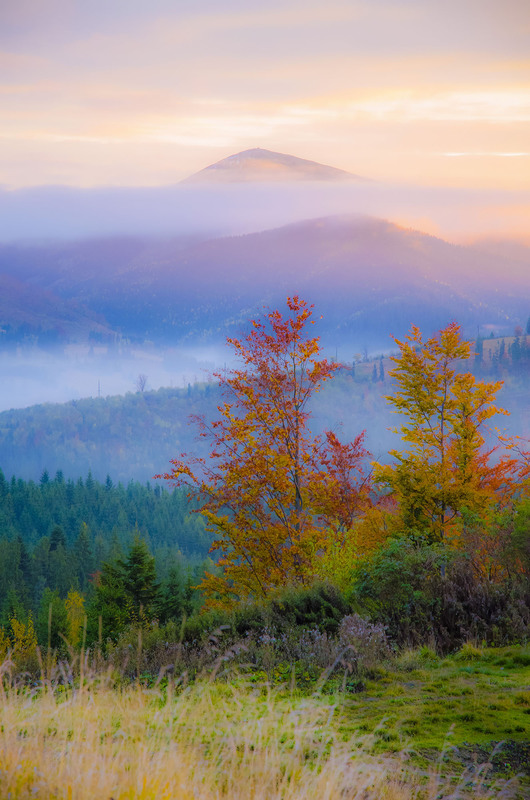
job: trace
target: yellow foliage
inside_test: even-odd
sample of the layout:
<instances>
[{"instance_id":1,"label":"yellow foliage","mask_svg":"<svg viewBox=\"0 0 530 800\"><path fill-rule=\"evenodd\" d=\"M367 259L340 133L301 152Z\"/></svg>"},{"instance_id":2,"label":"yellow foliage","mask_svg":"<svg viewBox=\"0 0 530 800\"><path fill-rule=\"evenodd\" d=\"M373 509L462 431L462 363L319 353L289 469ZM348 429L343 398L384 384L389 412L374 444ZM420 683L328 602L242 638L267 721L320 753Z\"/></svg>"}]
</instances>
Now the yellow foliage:
<instances>
[{"instance_id":1,"label":"yellow foliage","mask_svg":"<svg viewBox=\"0 0 530 800\"><path fill-rule=\"evenodd\" d=\"M490 463L491 451L485 450L484 425L495 413L508 413L494 405L495 395L502 386L501 382L487 383L476 380L472 374L459 372L461 364L470 358L470 343L461 340L459 325L452 323L437 336L424 341L418 328L413 326L411 333L403 342L395 339L401 354L391 359L395 365L391 373L397 388L394 395L387 398L397 412L405 416L405 423L399 429L405 449L389 451L395 460L392 465L376 466L374 473L375 481L390 489L398 505L403 528L416 531L435 540L453 538L459 534L461 515L465 511L474 513L484 520L512 492L515 463L513 459L501 458L494 464Z\"/></svg>"},{"instance_id":2,"label":"yellow foliage","mask_svg":"<svg viewBox=\"0 0 530 800\"><path fill-rule=\"evenodd\" d=\"M11 641L8 635L5 631L4 628L0 628L0 662L4 661L11 647Z\"/></svg>"},{"instance_id":3,"label":"yellow foliage","mask_svg":"<svg viewBox=\"0 0 530 800\"><path fill-rule=\"evenodd\" d=\"M350 584L352 568L360 558L364 558L378 548L396 528L398 518L387 510L381 507L374 506L366 510L363 516L356 521L353 527L344 533L342 538L333 545L328 547L319 560L319 577L330 581L341 590L346 590Z\"/></svg>"},{"instance_id":4,"label":"yellow foliage","mask_svg":"<svg viewBox=\"0 0 530 800\"><path fill-rule=\"evenodd\" d=\"M84 602L84 597L78 592L74 590L70 590L65 601L65 605L67 613L68 631L68 638L71 645L75 647L79 644L85 616Z\"/></svg>"},{"instance_id":5,"label":"yellow foliage","mask_svg":"<svg viewBox=\"0 0 530 800\"><path fill-rule=\"evenodd\" d=\"M37 640L32 617L30 612L27 623L22 622L13 616L10 621L13 637L12 645L13 647L13 657L24 660L33 655L37 646Z\"/></svg>"}]
</instances>

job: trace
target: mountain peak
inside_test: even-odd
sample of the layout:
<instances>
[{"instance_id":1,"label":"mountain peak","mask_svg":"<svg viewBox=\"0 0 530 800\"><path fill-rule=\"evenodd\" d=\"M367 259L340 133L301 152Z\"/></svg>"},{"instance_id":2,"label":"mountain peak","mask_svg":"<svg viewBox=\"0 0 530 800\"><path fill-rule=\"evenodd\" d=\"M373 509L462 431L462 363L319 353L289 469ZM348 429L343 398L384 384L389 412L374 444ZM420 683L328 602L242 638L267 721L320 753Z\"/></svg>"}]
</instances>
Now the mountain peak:
<instances>
[{"instance_id":1,"label":"mountain peak","mask_svg":"<svg viewBox=\"0 0 530 800\"><path fill-rule=\"evenodd\" d=\"M332 181L358 181L363 179L356 175L340 169L290 155L259 148L253 148L229 156L205 168L185 179L183 183L230 183L253 182Z\"/></svg>"}]
</instances>

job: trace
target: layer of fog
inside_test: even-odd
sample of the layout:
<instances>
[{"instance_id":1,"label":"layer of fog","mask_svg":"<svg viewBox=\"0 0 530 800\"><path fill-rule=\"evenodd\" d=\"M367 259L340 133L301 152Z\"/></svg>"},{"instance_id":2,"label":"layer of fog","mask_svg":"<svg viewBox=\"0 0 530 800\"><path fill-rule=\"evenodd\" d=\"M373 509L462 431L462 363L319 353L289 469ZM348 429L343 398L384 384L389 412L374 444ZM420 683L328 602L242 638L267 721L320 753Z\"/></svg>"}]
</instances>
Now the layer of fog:
<instances>
[{"instance_id":1,"label":"layer of fog","mask_svg":"<svg viewBox=\"0 0 530 800\"><path fill-rule=\"evenodd\" d=\"M216 380L213 374L238 366L233 352L225 343L200 347L180 347L166 348L143 346L122 349L118 352L102 347L83 345L68 345L64 349L46 350L36 347L16 348L0 352L0 370L3 379L0 385L0 412L45 403L62 403L78 399L123 395L129 392L156 390L160 388L186 388L190 385ZM387 355L395 349L389 346L373 349L366 346L356 348L343 341L340 347L322 342L322 355L329 359L349 363L353 360Z\"/></svg>"},{"instance_id":2,"label":"layer of fog","mask_svg":"<svg viewBox=\"0 0 530 800\"><path fill-rule=\"evenodd\" d=\"M0 190L0 241L47 239L68 239L119 234L174 235L199 233L220 234L236 234L254 232L313 217L336 214L366 214L385 218L402 225L442 236L454 241L487 235L515 235L524 231L530 203L530 191L478 191L393 185L367 181L347 184L337 183L179 185L155 188L122 188L78 189L63 187L45 187L12 191Z\"/></svg>"},{"instance_id":3,"label":"layer of fog","mask_svg":"<svg viewBox=\"0 0 530 800\"><path fill-rule=\"evenodd\" d=\"M0 411L18 408L23 408L42 403L60 403L88 397L122 395L129 392L154 390L163 387L185 388L190 384L211 380L213 371L221 370L230 365L227 360L231 355L221 347L176 349L164 350L132 349L126 353L113 354L105 352L104 348L91 348L80 345L70 345L62 352L45 351L36 348L0 353L0 368L3 379L0 388Z\"/></svg>"}]
</instances>

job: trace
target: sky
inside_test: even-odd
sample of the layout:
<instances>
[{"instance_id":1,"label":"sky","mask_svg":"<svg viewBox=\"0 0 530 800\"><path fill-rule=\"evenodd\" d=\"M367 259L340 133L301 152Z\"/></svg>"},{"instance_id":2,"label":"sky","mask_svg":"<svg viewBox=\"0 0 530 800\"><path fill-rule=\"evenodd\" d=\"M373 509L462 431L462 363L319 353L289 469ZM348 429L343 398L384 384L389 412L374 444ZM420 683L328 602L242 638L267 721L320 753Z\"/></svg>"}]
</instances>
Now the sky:
<instances>
[{"instance_id":1,"label":"sky","mask_svg":"<svg viewBox=\"0 0 530 800\"><path fill-rule=\"evenodd\" d=\"M530 2L523 0L326 0L175 0L8 0L0 3L0 186L7 190L56 185L75 187L155 187L173 184L213 162L246 148L261 147L325 163L375 179L404 184L512 192L515 215L525 216L516 194L530 188Z\"/></svg>"}]
</instances>

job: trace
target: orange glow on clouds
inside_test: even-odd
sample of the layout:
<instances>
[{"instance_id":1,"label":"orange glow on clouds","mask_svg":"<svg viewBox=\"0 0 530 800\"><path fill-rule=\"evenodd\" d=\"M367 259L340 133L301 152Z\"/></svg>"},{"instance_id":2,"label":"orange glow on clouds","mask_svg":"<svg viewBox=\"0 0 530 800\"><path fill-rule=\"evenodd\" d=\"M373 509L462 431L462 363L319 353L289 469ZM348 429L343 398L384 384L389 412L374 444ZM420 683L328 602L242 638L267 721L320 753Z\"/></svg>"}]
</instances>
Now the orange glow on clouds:
<instances>
[{"instance_id":1,"label":"orange glow on clouds","mask_svg":"<svg viewBox=\"0 0 530 800\"><path fill-rule=\"evenodd\" d=\"M490 0L402 1L330 0L324 7L319 0L272 0L267 4L226 0L222 7L212 0L176 3L172 0L153 0L153 4L84 3L79 0L20 1L0 4L0 184L11 188L60 183L74 186L171 184L236 151L258 146L315 160L379 180L444 186L518 190L530 187L530 61L529 57L530 7L527 0Z\"/></svg>"}]
</instances>

